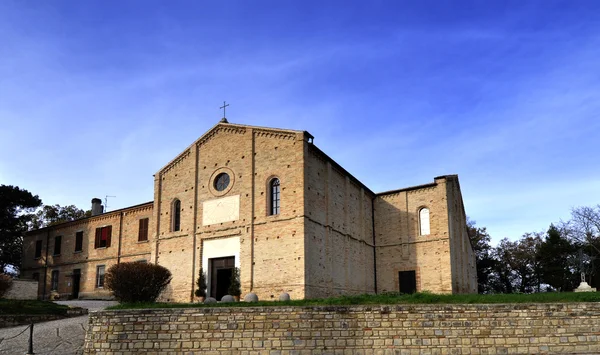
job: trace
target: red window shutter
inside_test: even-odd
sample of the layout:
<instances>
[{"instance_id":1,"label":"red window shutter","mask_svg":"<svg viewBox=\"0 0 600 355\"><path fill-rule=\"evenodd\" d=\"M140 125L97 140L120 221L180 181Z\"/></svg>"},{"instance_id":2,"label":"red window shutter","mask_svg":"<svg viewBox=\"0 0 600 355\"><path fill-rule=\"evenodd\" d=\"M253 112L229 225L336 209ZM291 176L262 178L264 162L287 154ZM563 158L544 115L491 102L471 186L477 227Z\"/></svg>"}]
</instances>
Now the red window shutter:
<instances>
[{"instance_id":1,"label":"red window shutter","mask_svg":"<svg viewBox=\"0 0 600 355\"><path fill-rule=\"evenodd\" d=\"M95 243L95 244L94 248L98 248L100 244L100 241L102 232L102 228L96 228Z\"/></svg>"},{"instance_id":2,"label":"red window shutter","mask_svg":"<svg viewBox=\"0 0 600 355\"><path fill-rule=\"evenodd\" d=\"M107 226L107 236L106 247L110 247L111 243L112 226Z\"/></svg>"}]
</instances>

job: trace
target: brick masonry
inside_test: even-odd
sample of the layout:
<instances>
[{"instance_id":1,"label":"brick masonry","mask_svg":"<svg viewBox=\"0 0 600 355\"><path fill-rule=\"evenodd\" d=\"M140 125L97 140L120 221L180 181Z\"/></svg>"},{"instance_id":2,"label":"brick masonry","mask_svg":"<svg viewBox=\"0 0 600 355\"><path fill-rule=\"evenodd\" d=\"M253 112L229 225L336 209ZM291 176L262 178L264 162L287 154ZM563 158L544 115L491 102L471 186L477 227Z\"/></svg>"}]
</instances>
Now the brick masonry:
<instances>
[{"instance_id":1,"label":"brick masonry","mask_svg":"<svg viewBox=\"0 0 600 355\"><path fill-rule=\"evenodd\" d=\"M399 291L399 272L415 270L416 290L440 293L460 293L477 292L475 258L466 233L466 220L458 179L455 175L443 176L426 185L376 194L315 146L309 132L219 123L193 143L154 175L154 201L145 204L31 232L25 237L22 278L32 278L37 275L40 281L39 296L69 298L72 294L74 269L82 272L80 298L105 298L111 295L96 284L97 268L103 264L106 270L118 262L146 260L167 267L173 274L172 282L161 296L161 301L182 302L195 301L193 293L199 269L205 257L203 246L219 239L236 240L240 248L211 254L213 258L238 255L236 263L240 268L242 293L255 292L261 300L276 299L284 291L294 299L323 297L339 295ZM276 215L269 215L269 182L276 177L281 181L281 212ZM94 248L94 230L107 225L112 226L112 242L109 248ZM419 235L418 211L426 206L430 210L431 234ZM204 206L216 206L222 197L236 202L235 211L223 209L217 217L215 209L204 211ZM136 240L140 218L149 218L149 240L142 242ZM226 172L230 178L229 186L222 192L214 188L215 177ZM180 201L180 230L173 230L174 201ZM84 232L84 247L82 251L73 250L76 232ZM51 293L51 272L59 271L58 289ZM62 236L62 252L52 256L56 236ZM34 256L36 241L41 241L45 252L38 259Z\"/></svg>"},{"instance_id":2,"label":"brick masonry","mask_svg":"<svg viewBox=\"0 0 600 355\"><path fill-rule=\"evenodd\" d=\"M37 299L38 294L38 282L30 280L20 280L16 279L12 281L12 285L3 298L10 299L33 300Z\"/></svg>"},{"instance_id":3,"label":"brick masonry","mask_svg":"<svg viewBox=\"0 0 600 355\"><path fill-rule=\"evenodd\" d=\"M144 353L162 355L181 353L224 354L471 354L538 354L561 353L600 354L600 303L580 303L575 304L509 304L487 305L416 305L224 308L128 310L91 312L85 342L85 354L119 354Z\"/></svg>"}]
</instances>

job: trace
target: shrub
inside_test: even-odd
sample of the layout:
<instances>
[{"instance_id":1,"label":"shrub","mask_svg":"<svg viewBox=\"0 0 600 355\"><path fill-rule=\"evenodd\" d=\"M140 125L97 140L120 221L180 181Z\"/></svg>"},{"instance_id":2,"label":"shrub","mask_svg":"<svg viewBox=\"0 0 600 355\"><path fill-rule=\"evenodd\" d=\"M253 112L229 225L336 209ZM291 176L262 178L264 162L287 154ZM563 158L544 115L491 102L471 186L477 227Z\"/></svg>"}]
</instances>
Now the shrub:
<instances>
[{"instance_id":1,"label":"shrub","mask_svg":"<svg viewBox=\"0 0 600 355\"><path fill-rule=\"evenodd\" d=\"M161 293L171 281L171 272L166 268L162 266L148 263L134 262L126 262L111 266L105 276L105 288L111 290L116 299L122 302L155 302L158 297Z\"/></svg>"},{"instance_id":2,"label":"shrub","mask_svg":"<svg viewBox=\"0 0 600 355\"><path fill-rule=\"evenodd\" d=\"M198 278L196 282L197 287L198 287L195 291L196 298L197 297L206 297L206 291L207 287L206 280L206 276L201 266L200 268Z\"/></svg>"},{"instance_id":3,"label":"shrub","mask_svg":"<svg viewBox=\"0 0 600 355\"><path fill-rule=\"evenodd\" d=\"M229 295L240 297L241 293L240 272L239 268L235 267L232 271L232 274L230 284L228 291Z\"/></svg>"},{"instance_id":4,"label":"shrub","mask_svg":"<svg viewBox=\"0 0 600 355\"><path fill-rule=\"evenodd\" d=\"M8 275L4 274L0 274L0 298L2 298L11 287L13 282L11 277Z\"/></svg>"}]
</instances>

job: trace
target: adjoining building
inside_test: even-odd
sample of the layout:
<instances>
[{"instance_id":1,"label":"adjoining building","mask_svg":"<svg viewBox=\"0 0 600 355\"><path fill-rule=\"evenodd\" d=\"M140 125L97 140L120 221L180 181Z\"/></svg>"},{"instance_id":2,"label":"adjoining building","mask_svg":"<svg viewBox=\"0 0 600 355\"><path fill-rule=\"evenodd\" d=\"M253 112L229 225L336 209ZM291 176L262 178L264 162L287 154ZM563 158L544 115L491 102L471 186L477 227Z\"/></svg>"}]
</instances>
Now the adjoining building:
<instances>
[{"instance_id":1,"label":"adjoining building","mask_svg":"<svg viewBox=\"0 0 600 355\"><path fill-rule=\"evenodd\" d=\"M240 267L243 294L253 291L263 300L276 299L284 291L294 299L365 293L430 291L437 293L477 293L475 256L467 234L466 218L457 175L437 176L432 183L380 193L373 192L318 148L309 132L232 124L223 119L154 175L154 201L114 211L103 213L100 199L93 199L93 216L29 232L24 239L22 278L39 279L39 297L84 298L101 298L111 296L104 288L104 274L113 264L133 261L157 263L166 267L173 273L173 280L161 297L165 301L188 302L194 299L195 281L200 267L207 273L209 295L218 298L226 294L233 267Z\"/></svg>"}]
</instances>

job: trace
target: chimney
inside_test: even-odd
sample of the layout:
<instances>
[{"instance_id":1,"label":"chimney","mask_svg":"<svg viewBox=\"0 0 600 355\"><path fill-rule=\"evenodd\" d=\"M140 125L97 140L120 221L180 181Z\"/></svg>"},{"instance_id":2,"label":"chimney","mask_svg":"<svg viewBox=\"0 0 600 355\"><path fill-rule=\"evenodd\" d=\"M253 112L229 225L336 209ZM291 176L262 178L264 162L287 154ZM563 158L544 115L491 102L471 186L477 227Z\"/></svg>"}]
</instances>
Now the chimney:
<instances>
[{"instance_id":1,"label":"chimney","mask_svg":"<svg viewBox=\"0 0 600 355\"><path fill-rule=\"evenodd\" d=\"M92 212L92 216L95 216L103 213L103 208L101 199L97 198L94 198L90 201L92 202L92 206L91 210Z\"/></svg>"}]
</instances>

